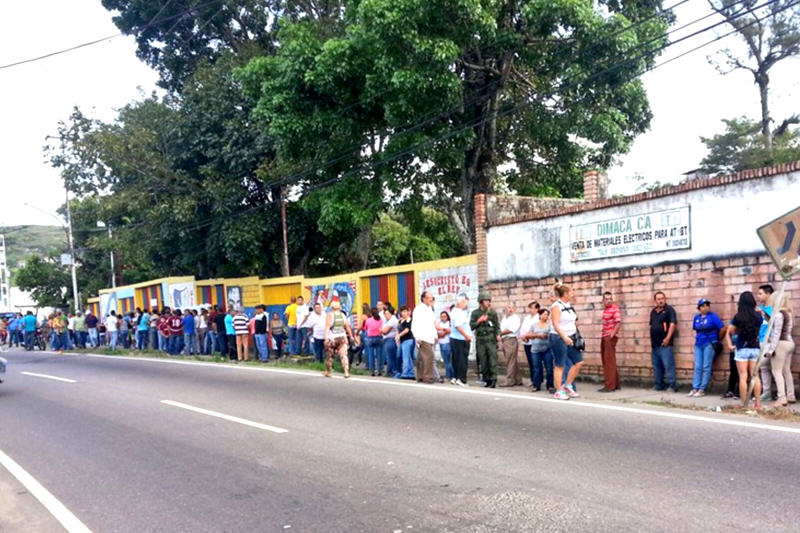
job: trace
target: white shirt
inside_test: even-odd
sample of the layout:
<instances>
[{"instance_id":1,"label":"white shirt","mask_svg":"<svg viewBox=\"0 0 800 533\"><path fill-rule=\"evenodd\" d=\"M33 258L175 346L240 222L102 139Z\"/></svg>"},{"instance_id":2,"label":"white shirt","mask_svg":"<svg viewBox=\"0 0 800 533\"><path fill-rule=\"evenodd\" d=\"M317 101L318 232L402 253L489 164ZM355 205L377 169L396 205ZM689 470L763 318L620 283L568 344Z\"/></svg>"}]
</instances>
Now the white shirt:
<instances>
[{"instance_id":1,"label":"white shirt","mask_svg":"<svg viewBox=\"0 0 800 533\"><path fill-rule=\"evenodd\" d=\"M411 331L416 341L434 344L438 335L435 324L436 317L432 308L422 303L414 309L412 317Z\"/></svg>"},{"instance_id":2,"label":"white shirt","mask_svg":"<svg viewBox=\"0 0 800 533\"><path fill-rule=\"evenodd\" d=\"M104 324L108 332L114 332L118 330L118 317L110 315L105 319Z\"/></svg>"},{"instance_id":3,"label":"white shirt","mask_svg":"<svg viewBox=\"0 0 800 533\"><path fill-rule=\"evenodd\" d=\"M559 327L564 335L570 336L575 334L577 330L576 322L577 320L577 314L571 304L565 303L558 299L550 309L559 308L561 312L559 323Z\"/></svg>"},{"instance_id":4,"label":"white shirt","mask_svg":"<svg viewBox=\"0 0 800 533\"><path fill-rule=\"evenodd\" d=\"M450 333L438 338L439 344L450 344ZM438 324L440 328L449 330L451 326L449 321L440 321Z\"/></svg>"},{"instance_id":5,"label":"white shirt","mask_svg":"<svg viewBox=\"0 0 800 533\"><path fill-rule=\"evenodd\" d=\"M521 340L523 340L523 343L527 345L532 345L534 339L523 339L523 336L527 334L532 332L533 326L539 322L539 317L538 313L535 315L526 314L525 318L523 319L521 327L519 328L518 335Z\"/></svg>"},{"instance_id":6,"label":"white shirt","mask_svg":"<svg viewBox=\"0 0 800 533\"><path fill-rule=\"evenodd\" d=\"M303 327L308 327L312 328L312 334L313 338L318 339L325 339L326 318L325 314L313 312L310 314Z\"/></svg>"},{"instance_id":7,"label":"white shirt","mask_svg":"<svg viewBox=\"0 0 800 533\"><path fill-rule=\"evenodd\" d=\"M74 317L68 319L68 329L71 331L75 331L75 322L76 318Z\"/></svg>"},{"instance_id":8,"label":"white shirt","mask_svg":"<svg viewBox=\"0 0 800 533\"><path fill-rule=\"evenodd\" d=\"M305 317L309 315L310 313L309 309L307 305L303 304L304 305L298 305L296 311L296 325L298 328L303 327L310 327L306 321L306 324L302 324Z\"/></svg>"},{"instance_id":9,"label":"white shirt","mask_svg":"<svg viewBox=\"0 0 800 533\"><path fill-rule=\"evenodd\" d=\"M500 323L500 329L501 333L504 331L509 330L511 333L503 335L503 338L512 338L516 336L520 329L520 319L518 315L513 314L503 318Z\"/></svg>"}]
</instances>

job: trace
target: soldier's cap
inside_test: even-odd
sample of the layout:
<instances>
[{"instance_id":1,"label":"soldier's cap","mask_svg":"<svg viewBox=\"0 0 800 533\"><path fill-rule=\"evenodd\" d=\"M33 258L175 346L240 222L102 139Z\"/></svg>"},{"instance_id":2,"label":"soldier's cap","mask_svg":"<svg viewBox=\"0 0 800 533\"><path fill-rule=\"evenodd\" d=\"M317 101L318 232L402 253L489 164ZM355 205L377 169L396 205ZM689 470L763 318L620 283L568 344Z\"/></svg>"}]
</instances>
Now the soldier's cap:
<instances>
[{"instance_id":1,"label":"soldier's cap","mask_svg":"<svg viewBox=\"0 0 800 533\"><path fill-rule=\"evenodd\" d=\"M479 302L484 301L484 300L491 301L492 299L491 295L487 292L483 292L479 294L478 299Z\"/></svg>"}]
</instances>

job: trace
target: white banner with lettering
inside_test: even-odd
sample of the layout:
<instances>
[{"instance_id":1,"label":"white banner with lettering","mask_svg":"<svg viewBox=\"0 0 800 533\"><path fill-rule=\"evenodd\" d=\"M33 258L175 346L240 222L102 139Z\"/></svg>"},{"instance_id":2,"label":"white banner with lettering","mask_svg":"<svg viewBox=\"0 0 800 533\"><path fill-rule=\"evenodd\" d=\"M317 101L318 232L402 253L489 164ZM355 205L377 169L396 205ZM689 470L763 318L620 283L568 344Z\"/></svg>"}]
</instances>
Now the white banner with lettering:
<instances>
[{"instance_id":1,"label":"white banner with lettering","mask_svg":"<svg viewBox=\"0 0 800 533\"><path fill-rule=\"evenodd\" d=\"M691 248L690 206L594 222L570 227L570 253L572 261L589 260Z\"/></svg>"}]
</instances>

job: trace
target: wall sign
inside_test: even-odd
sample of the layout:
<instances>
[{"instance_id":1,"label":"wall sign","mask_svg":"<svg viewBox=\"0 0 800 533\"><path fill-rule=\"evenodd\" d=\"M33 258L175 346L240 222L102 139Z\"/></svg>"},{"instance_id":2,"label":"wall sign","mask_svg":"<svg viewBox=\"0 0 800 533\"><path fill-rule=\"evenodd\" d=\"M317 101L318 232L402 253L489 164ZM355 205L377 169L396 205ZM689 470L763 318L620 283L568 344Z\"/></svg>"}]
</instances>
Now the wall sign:
<instances>
[{"instance_id":1,"label":"wall sign","mask_svg":"<svg viewBox=\"0 0 800 533\"><path fill-rule=\"evenodd\" d=\"M685 207L599 221L570 227L570 255L573 262L580 261L675 250L691 248L690 207Z\"/></svg>"}]
</instances>

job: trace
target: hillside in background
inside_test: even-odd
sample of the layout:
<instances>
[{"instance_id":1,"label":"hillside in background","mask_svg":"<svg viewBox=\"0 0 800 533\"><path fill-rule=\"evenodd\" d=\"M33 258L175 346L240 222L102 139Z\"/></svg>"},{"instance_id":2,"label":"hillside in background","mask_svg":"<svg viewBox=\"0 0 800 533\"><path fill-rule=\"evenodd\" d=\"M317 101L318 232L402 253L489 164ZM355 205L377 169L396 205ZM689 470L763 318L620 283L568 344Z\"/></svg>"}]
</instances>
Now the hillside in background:
<instances>
[{"instance_id":1,"label":"hillside in background","mask_svg":"<svg viewBox=\"0 0 800 533\"><path fill-rule=\"evenodd\" d=\"M12 285L14 271L25 258L32 254L41 255L52 253L61 253L67 249L66 234L63 228L56 226L46 226L30 225L28 226L20 226L0 227L0 233L5 236L7 263L12 273Z\"/></svg>"}]
</instances>

